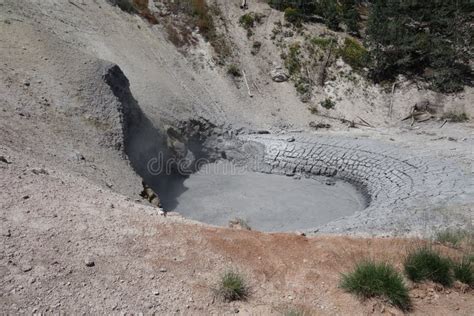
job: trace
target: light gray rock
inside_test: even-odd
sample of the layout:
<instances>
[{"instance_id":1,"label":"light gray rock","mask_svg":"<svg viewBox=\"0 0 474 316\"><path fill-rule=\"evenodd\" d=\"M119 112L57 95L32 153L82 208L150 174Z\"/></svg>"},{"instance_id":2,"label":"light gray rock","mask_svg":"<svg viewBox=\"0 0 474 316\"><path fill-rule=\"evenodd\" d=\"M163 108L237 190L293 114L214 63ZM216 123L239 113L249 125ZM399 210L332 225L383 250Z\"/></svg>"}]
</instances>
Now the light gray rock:
<instances>
[{"instance_id":1,"label":"light gray rock","mask_svg":"<svg viewBox=\"0 0 474 316\"><path fill-rule=\"evenodd\" d=\"M284 82L288 80L289 78L289 77L284 71L281 67L278 67L273 70L272 69L271 76L273 81L278 82Z\"/></svg>"}]
</instances>

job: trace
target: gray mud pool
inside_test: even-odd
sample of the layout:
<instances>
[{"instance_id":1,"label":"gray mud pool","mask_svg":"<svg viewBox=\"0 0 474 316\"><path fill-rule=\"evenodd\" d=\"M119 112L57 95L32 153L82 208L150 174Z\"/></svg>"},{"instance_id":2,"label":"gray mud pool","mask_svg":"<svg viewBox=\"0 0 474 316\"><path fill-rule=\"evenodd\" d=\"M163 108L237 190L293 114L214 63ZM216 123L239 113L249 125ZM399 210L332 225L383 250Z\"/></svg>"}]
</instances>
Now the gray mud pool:
<instances>
[{"instance_id":1,"label":"gray mud pool","mask_svg":"<svg viewBox=\"0 0 474 316\"><path fill-rule=\"evenodd\" d=\"M267 232L304 230L318 227L336 219L353 214L365 208L366 204L364 197L349 183L337 180L331 185L326 185L327 177L307 178L303 177L299 179L282 175L259 173L245 170L228 163L220 162L206 165L198 172L184 180L182 192L175 197L172 209L185 217L206 223L221 226L228 226L230 220L237 218L245 220L252 229ZM166 195L162 201L167 206Z\"/></svg>"}]
</instances>

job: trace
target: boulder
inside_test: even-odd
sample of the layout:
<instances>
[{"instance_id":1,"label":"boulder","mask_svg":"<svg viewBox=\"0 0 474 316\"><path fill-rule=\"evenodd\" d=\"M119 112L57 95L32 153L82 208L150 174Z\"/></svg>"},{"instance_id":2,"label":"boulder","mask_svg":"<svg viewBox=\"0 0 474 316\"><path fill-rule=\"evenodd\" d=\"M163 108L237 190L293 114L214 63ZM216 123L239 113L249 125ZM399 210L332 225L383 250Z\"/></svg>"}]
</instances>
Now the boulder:
<instances>
[{"instance_id":1,"label":"boulder","mask_svg":"<svg viewBox=\"0 0 474 316\"><path fill-rule=\"evenodd\" d=\"M271 76L273 81L278 82L284 82L288 80L289 78L289 77L284 71L281 67L278 67L273 70L272 69Z\"/></svg>"}]
</instances>

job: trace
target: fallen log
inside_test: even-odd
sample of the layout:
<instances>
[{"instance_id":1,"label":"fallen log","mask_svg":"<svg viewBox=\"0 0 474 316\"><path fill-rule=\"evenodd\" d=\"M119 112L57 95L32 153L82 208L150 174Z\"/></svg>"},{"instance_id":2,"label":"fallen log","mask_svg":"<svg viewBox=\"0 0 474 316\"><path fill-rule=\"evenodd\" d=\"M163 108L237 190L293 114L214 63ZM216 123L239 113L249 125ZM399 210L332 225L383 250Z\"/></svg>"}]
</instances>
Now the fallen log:
<instances>
[{"instance_id":1,"label":"fallen log","mask_svg":"<svg viewBox=\"0 0 474 316\"><path fill-rule=\"evenodd\" d=\"M367 124L369 123L363 123L365 122L359 123L357 123L353 120L349 120L344 118L336 117L331 116L323 114L319 114L315 113L314 115L330 119L337 120L344 124L348 123L350 127L356 127L357 125L367 127L374 127L369 125Z\"/></svg>"},{"instance_id":2,"label":"fallen log","mask_svg":"<svg viewBox=\"0 0 474 316\"><path fill-rule=\"evenodd\" d=\"M248 94L252 99L253 95L250 90L250 89L246 76L245 71L242 71L244 79L244 81L248 91Z\"/></svg>"}]
</instances>

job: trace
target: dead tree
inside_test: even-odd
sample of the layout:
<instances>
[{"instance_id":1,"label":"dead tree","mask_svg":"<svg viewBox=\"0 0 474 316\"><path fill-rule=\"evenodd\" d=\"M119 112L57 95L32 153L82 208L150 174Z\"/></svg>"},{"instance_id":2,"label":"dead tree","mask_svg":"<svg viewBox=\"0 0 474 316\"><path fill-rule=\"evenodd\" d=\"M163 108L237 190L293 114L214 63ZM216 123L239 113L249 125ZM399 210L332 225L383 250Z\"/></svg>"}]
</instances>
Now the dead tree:
<instances>
[{"instance_id":1,"label":"dead tree","mask_svg":"<svg viewBox=\"0 0 474 316\"><path fill-rule=\"evenodd\" d=\"M331 41L331 44L329 48L328 52L324 61L320 68L318 76L318 82L319 86L323 87L324 85L326 74L326 68L327 68L331 58L333 47L334 41Z\"/></svg>"}]
</instances>

